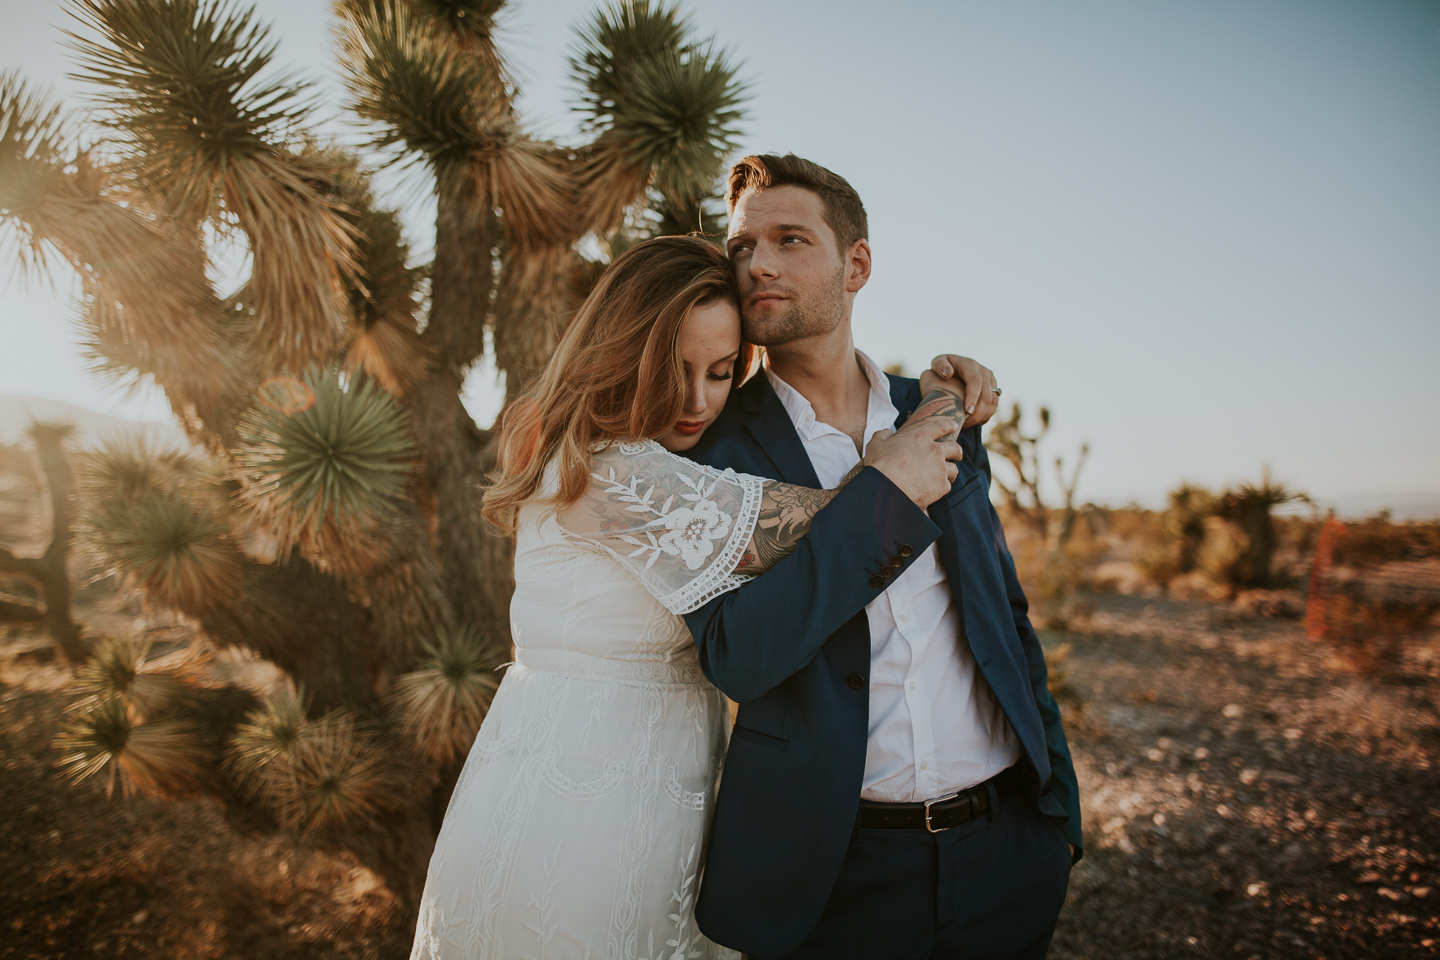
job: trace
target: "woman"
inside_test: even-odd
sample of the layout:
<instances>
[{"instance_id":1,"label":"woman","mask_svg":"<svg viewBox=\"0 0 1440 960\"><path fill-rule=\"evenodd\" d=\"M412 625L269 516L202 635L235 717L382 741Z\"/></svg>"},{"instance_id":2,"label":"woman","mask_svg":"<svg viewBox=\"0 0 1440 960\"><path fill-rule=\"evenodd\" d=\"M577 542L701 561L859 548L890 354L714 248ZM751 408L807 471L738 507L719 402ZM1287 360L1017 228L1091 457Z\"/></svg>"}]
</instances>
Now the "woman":
<instances>
[{"instance_id":1,"label":"woman","mask_svg":"<svg viewBox=\"0 0 1440 960\"><path fill-rule=\"evenodd\" d=\"M750 367L749 349L741 343L736 280L722 252L700 239L668 236L639 244L615 260L577 314L544 374L510 415L501 441L503 474L485 497L485 515L517 537L511 621L516 653L459 778L431 861L412 958L704 958L737 956L700 935L692 917L707 822L726 738L724 697L701 676L693 640L680 617L764 570L760 560L737 572L766 510L768 563L790 551L834 491L816 491L701 466L674 455L692 446L721 410L735 377ZM907 470L953 471L959 445L941 438L959 425L946 421L909 425L893 438L872 440L865 462L894 477Z\"/></svg>"}]
</instances>

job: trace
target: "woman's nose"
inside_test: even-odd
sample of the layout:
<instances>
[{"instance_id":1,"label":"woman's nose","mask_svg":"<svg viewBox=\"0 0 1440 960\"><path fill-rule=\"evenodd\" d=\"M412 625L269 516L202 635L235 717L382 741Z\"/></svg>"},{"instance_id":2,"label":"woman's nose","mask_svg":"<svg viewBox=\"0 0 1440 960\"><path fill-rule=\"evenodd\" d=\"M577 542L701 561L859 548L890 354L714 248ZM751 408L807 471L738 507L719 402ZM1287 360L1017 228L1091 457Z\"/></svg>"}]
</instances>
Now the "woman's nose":
<instances>
[{"instance_id":1,"label":"woman's nose","mask_svg":"<svg viewBox=\"0 0 1440 960\"><path fill-rule=\"evenodd\" d=\"M697 382L687 383L686 397L684 409L686 413L697 414L702 414L706 411L707 407L703 383Z\"/></svg>"}]
</instances>

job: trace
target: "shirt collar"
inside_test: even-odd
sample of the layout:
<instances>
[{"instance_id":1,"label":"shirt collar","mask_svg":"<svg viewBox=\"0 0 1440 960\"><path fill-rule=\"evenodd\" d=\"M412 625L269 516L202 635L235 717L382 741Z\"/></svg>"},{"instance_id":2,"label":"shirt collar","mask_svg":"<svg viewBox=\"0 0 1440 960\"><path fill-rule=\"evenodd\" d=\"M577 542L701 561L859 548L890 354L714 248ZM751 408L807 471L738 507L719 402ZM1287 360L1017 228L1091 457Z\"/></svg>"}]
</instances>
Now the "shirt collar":
<instances>
[{"instance_id":1,"label":"shirt collar","mask_svg":"<svg viewBox=\"0 0 1440 960\"><path fill-rule=\"evenodd\" d=\"M864 351L856 350L855 355L870 386L867 407L866 441L876 430L892 428L899 414L891 399L888 378ZM767 362L762 369L799 434L807 441L828 433L840 433L835 428L816 420L812 404L798 391L773 372Z\"/></svg>"}]
</instances>

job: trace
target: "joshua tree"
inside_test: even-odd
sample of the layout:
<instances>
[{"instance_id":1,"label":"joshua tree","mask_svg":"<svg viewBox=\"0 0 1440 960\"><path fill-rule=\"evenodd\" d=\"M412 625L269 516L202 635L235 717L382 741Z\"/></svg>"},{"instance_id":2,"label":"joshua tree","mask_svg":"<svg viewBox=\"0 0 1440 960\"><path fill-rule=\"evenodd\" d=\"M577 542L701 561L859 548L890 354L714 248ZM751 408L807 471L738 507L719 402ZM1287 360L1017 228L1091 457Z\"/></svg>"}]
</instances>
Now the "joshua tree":
<instances>
[{"instance_id":1,"label":"joshua tree","mask_svg":"<svg viewBox=\"0 0 1440 960\"><path fill-rule=\"evenodd\" d=\"M81 28L72 39L97 126L80 126L13 73L0 77L0 222L31 273L66 263L81 277L83 329L97 366L120 379L153 378L203 456L159 458L116 447L93 456L83 473L88 541L154 601L184 613L217 645L244 646L281 667L293 683L259 704L208 690L180 666L154 666L139 649L104 654L115 669L94 671L65 741L79 773L106 770L123 789L207 789L348 845L384 873L401 898L413 903L444 796L508 653L509 546L482 526L476 503L493 459L490 430L473 422L458 399L465 375L491 345L512 396L542 367L571 311L600 269L577 249L615 250L647 232L714 222L712 192L734 138L742 92L728 58L662 2L626 0L599 10L581 32L572 64L586 142L562 145L528 136L515 112L516 89L493 31L503 0L339 0L335 8L350 109L385 160L426 170L438 197L434 262L412 264L396 214L379 203L355 155L314 139L304 83L270 70L274 47L249 11L218 0L69 0ZM236 292L217 291L205 269L216 236L247 244L251 274ZM137 702L133 678L156 674L183 695ZM205 756L176 748L175 723L209 731Z\"/></svg>"},{"instance_id":2,"label":"joshua tree","mask_svg":"<svg viewBox=\"0 0 1440 960\"><path fill-rule=\"evenodd\" d=\"M67 568L71 546L73 513L71 465L63 443L73 430L70 424L37 421L31 424L28 434L35 448L50 496L51 540L41 557L19 557L0 545L0 574L18 577L31 582L41 595L43 605L37 606L19 598L0 596L0 622L37 622L44 625L63 657L73 666L82 661L86 652L79 628L71 614L71 587Z\"/></svg>"},{"instance_id":3,"label":"joshua tree","mask_svg":"<svg viewBox=\"0 0 1440 960\"><path fill-rule=\"evenodd\" d=\"M1063 457L1057 456L1053 464L1062 499L1060 508L1048 506L1040 494L1041 474L1039 445L1050 429L1050 410L1043 405L1039 409L1040 430L1027 436L1020 425L1024 414L1018 402L1012 405L1009 417L993 424L986 440L987 449L1003 458L1014 469L1015 479L1010 484L998 477L994 479L1013 514L1026 523L1045 544L1056 549L1062 548L1071 538L1079 512L1074 502L1079 477L1090 451L1088 444L1082 444L1073 470L1066 476ZM1058 511L1059 523L1053 522Z\"/></svg>"}]
</instances>

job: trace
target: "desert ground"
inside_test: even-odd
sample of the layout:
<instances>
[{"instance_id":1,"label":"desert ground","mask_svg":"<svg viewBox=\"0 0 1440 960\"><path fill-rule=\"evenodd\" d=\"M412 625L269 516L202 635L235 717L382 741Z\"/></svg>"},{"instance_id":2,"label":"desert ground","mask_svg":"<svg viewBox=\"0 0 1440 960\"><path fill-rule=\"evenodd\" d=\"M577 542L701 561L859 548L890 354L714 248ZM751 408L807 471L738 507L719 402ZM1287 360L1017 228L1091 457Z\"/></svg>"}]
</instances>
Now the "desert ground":
<instances>
[{"instance_id":1,"label":"desert ground","mask_svg":"<svg viewBox=\"0 0 1440 960\"><path fill-rule=\"evenodd\" d=\"M1042 631L1074 749L1083 793L1087 854L1075 870L1051 954L1054 958L1345 958L1431 956L1440 942L1440 644L1433 629L1411 638L1382 664L1361 664L1335 645L1306 638L1297 591L1261 602L1170 599L1155 589L1109 583L1105 591L1080 591L1085 613L1062 630ZM102 782L69 783L52 741L73 695L47 636L34 626L14 624L0 632L0 958L157 957L196 958L393 958L408 954L409 929L380 878L346 855L229 810L213 798L107 798ZM151 607L78 556L78 617L92 634L128 632L154 641L153 655L202 653L218 678L260 687L275 676L261 663L214 651L185 623ZM36 485L15 472L0 475L0 528L16 551L37 549L45 534ZM1428 591L1440 583L1440 569L1432 559L1396 565L1378 575Z\"/></svg>"}]
</instances>

